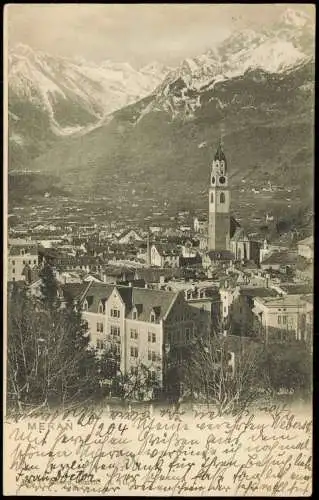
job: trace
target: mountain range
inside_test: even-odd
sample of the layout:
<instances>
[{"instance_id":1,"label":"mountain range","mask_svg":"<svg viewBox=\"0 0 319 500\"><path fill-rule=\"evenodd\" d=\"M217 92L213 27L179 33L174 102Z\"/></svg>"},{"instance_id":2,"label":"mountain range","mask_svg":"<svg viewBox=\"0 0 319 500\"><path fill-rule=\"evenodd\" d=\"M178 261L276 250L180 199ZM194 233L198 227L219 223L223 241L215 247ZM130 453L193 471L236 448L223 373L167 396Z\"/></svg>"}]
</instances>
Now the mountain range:
<instances>
[{"instance_id":1,"label":"mountain range","mask_svg":"<svg viewBox=\"0 0 319 500\"><path fill-rule=\"evenodd\" d=\"M155 63L137 72L126 64L120 65L109 62L99 67L82 62L76 62L36 53L25 47L12 51L9 67L9 149L10 169L27 168L57 174L62 185L72 191L88 193L111 193L115 200L120 194L129 197L132 183L136 192L148 192L166 198L172 196L179 199L200 197L207 185L208 169L218 137L222 135L235 185L245 178L259 185L269 180L297 187L306 199L312 193L314 94L314 27L305 14L288 8L271 29L254 30L249 28L235 32L218 46L197 57L185 59L176 69L170 69Z\"/></svg>"},{"instance_id":2,"label":"mountain range","mask_svg":"<svg viewBox=\"0 0 319 500\"><path fill-rule=\"evenodd\" d=\"M170 69L156 63L152 63L137 71L127 63L117 63L106 61L99 65L77 59L73 60L49 55L40 51L35 51L23 44L19 44L9 51L8 61L9 83L9 141L10 167L19 168L29 158L33 158L44 152L62 137L85 134L100 123L114 111L147 95L160 83Z\"/></svg>"}]
</instances>

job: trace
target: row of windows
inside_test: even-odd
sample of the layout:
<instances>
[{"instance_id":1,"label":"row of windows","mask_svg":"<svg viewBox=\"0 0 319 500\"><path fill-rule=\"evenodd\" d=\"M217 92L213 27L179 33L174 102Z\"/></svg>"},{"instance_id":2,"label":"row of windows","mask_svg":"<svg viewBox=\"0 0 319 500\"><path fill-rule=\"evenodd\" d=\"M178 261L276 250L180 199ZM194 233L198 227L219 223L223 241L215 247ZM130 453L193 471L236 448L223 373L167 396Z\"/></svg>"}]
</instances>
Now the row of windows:
<instances>
[{"instance_id":1,"label":"row of windows","mask_svg":"<svg viewBox=\"0 0 319 500\"><path fill-rule=\"evenodd\" d=\"M111 309L110 314L111 317L116 318L120 318L120 310L115 309ZM154 323L156 322L156 318L155 313L152 312L150 316L150 322ZM105 311L105 307L101 304L100 303L98 310L99 313L104 313ZM88 307L87 302L84 302L82 308L84 310L88 310ZM133 311L133 319L136 320L137 318L137 312L135 311ZM14 274L14 269L13 272Z\"/></svg>"},{"instance_id":2,"label":"row of windows","mask_svg":"<svg viewBox=\"0 0 319 500\"><path fill-rule=\"evenodd\" d=\"M148 350L148 360L153 362L157 360L157 355L155 351ZM136 347L131 346L130 350L130 354L132 358L133 357L137 358L138 356L138 348Z\"/></svg>"},{"instance_id":3,"label":"row of windows","mask_svg":"<svg viewBox=\"0 0 319 500\"><path fill-rule=\"evenodd\" d=\"M148 342L156 343L156 333L152 332L148 332ZM135 329L131 329L130 332L130 338L136 340L138 339L138 331Z\"/></svg>"},{"instance_id":4,"label":"row of windows","mask_svg":"<svg viewBox=\"0 0 319 500\"><path fill-rule=\"evenodd\" d=\"M155 382L156 380L156 372L153 370L149 372L149 375L152 382ZM131 367L131 374L134 376L138 376L139 372L139 371L138 367Z\"/></svg>"},{"instance_id":5,"label":"row of windows","mask_svg":"<svg viewBox=\"0 0 319 500\"><path fill-rule=\"evenodd\" d=\"M220 195L220 203L225 203L225 193L221 192ZM214 194L215 193L211 192L211 203L215 202L214 201Z\"/></svg>"},{"instance_id":6,"label":"row of windows","mask_svg":"<svg viewBox=\"0 0 319 500\"><path fill-rule=\"evenodd\" d=\"M120 318L120 311L116 309L111 309L110 313L111 317L118 318ZM105 311L105 306L102 304L100 304L98 310L99 313L104 313ZM88 309L86 301L83 305L83 309L85 310L89 310Z\"/></svg>"},{"instance_id":7,"label":"row of windows","mask_svg":"<svg viewBox=\"0 0 319 500\"><path fill-rule=\"evenodd\" d=\"M24 260L23 259L23 263L24 265L28 263L28 264L32 264L32 262L30 259L28 262ZM12 265L15 265L15 260L12 260ZM36 264L37 262L37 260L33 260L33 264Z\"/></svg>"},{"instance_id":8,"label":"row of windows","mask_svg":"<svg viewBox=\"0 0 319 500\"><path fill-rule=\"evenodd\" d=\"M112 344L110 347L110 351L114 354L116 355L120 355L121 351L120 344ZM96 346L98 350L104 349L108 346L107 345L106 341L103 340L98 338L96 341Z\"/></svg>"}]
</instances>

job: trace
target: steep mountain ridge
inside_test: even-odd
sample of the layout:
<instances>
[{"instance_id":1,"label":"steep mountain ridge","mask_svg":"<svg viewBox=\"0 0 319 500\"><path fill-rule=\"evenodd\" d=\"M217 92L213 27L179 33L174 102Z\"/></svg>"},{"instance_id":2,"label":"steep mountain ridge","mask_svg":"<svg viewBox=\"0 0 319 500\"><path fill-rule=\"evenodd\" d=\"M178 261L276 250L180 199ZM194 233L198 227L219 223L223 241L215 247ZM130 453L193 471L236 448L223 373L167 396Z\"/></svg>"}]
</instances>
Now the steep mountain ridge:
<instances>
[{"instance_id":1,"label":"steep mountain ridge","mask_svg":"<svg viewBox=\"0 0 319 500\"><path fill-rule=\"evenodd\" d=\"M121 64L108 61L98 65L81 60L73 60L49 55L40 51L35 51L24 45L20 44L9 52L9 148L10 164L11 168L23 167L26 159L37 157L61 137L85 133L97 126L110 113L149 94L159 83L170 69L154 64L137 71L126 63Z\"/></svg>"}]
</instances>

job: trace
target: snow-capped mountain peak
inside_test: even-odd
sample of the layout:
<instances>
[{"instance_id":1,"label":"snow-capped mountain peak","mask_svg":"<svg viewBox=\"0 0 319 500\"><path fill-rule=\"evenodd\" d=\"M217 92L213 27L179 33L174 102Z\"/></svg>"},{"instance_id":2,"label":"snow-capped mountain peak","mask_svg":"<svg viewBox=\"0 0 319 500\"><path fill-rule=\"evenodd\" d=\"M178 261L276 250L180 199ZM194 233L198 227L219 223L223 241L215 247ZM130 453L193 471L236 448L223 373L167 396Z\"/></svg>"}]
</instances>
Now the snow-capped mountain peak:
<instances>
[{"instance_id":1,"label":"snow-capped mountain peak","mask_svg":"<svg viewBox=\"0 0 319 500\"><path fill-rule=\"evenodd\" d=\"M201 55L183 60L177 68L169 73L156 92L157 99L149 109L164 110L170 113L172 117L180 116L187 119L194 115L200 106L200 93L208 88L213 91L215 83L243 76L248 71L253 71L261 73L282 74L310 60L313 56L314 41L312 37L312 24L309 18L301 12L290 9L286 9L282 16L271 28L253 29L249 27L245 29L237 29L227 38L218 45L212 48Z\"/></svg>"},{"instance_id":2,"label":"snow-capped mountain peak","mask_svg":"<svg viewBox=\"0 0 319 500\"><path fill-rule=\"evenodd\" d=\"M310 19L308 15L301 11L289 8L284 11L284 12L281 16L281 21L287 25L294 27L300 28L305 26L308 22L309 24Z\"/></svg>"},{"instance_id":3,"label":"snow-capped mountain peak","mask_svg":"<svg viewBox=\"0 0 319 500\"><path fill-rule=\"evenodd\" d=\"M53 56L20 43L10 50L8 59L9 67L9 107L16 107L18 102L25 102L40 109L48 116L52 132L59 135L69 135L100 123L108 114L149 94L155 89L165 76L168 70L164 73L160 65L153 65L153 72L137 71L128 63L120 63L107 60L100 64L85 61L83 58L69 58ZM12 108L13 113L19 116L19 112Z\"/></svg>"}]
</instances>

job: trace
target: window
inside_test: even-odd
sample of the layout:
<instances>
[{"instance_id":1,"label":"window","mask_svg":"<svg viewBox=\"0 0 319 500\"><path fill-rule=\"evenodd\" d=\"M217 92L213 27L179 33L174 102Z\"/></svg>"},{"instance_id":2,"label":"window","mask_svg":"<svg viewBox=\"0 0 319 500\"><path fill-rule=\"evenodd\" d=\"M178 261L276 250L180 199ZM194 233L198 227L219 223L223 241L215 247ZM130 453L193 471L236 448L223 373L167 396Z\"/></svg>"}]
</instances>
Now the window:
<instances>
[{"instance_id":1,"label":"window","mask_svg":"<svg viewBox=\"0 0 319 500\"><path fill-rule=\"evenodd\" d=\"M134 340L138 339L138 333L136 329L131 329L130 331L130 335L131 339L136 339Z\"/></svg>"},{"instance_id":2,"label":"window","mask_svg":"<svg viewBox=\"0 0 319 500\"><path fill-rule=\"evenodd\" d=\"M136 320L137 318L137 312L135 311L133 311L133 320Z\"/></svg>"},{"instance_id":3,"label":"window","mask_svg":"<svg viewBox=\"0 0 319 500\"><path fill-rule=\"evenodd\" d=\"M150 320L153 324L155 321L155 314L156 313L152 312L150 318Z\"/></svg>"},{"instance_id":4,"label":"window","mask_svg":"<svg viewBox=\"0 0 319 500\"><path fill-rule=\"evenodd\" d=\"M88 305L87 301L85 301L82 306L82 308L84 311L88 311Z\"/></svg>"},{"instance_id":5,"label":"window","mask_svg":"<svg viewBox=\"0 0 319 500\"><path fill-rule=\"evenodd\" d=\"M138 349L135 347L131 347L130 351L131 357L136 357L137 359L138 355Z\"/></svg>"},{"instance_id":6,"label":"window","mask_svg":"<svg viewBox=\"0 0 319 500\"><path fill-rule=\"evenodd\" d=\"M220 195L220 203L225 203L225 194L222 192Z\"/></svg>"},{"instance_id":7,"label":"window","mask_svg":"<svg viewBox=\"0 0 319 500\"><path fill-rule=\"evenodd\" d=\"M36 260L34 260L33 263L36 264Z\"/></svg>"},{"instance_id":8,"label":"window","mask_svg":"<svg viewBox=\"0 0 319 500\"><path fill-rule=\"evenodd\" d=\"M13 259L12 264L13 265L15 265L15 261ZM24 265L24 260L23 263Z\"/></svg>"},{"instance_id":9,"label":"window","mask_svg":"<svg viewBox=\"0 0 319 500\"><path fill-rule=\"evenodd\" d=\"M214 201L214 194L215 193L211 192L211 203L215 202Z\"/></svg>"},{"instance_id":10,"label":"window","mask_svg":"<svg viewBox=\"0 0 319 500\"><path fill-rule=\"evenodd\" d=\"M148 354L148 360L152 361L156 361L156 355L155 351L150 351L149 349Z\"/></svg>"},{"instance_id":11,"label":"window","mask_svg":"<svg viewBox=\"0 0 319 500\"><path fill-rule=\"evenodd\" d=\"M88 321L84 320L83 321L83 326L87 329L89 325L88 326Z\"/></svg>"},{"instance_id":12,"label":"window","mask_svg":"<svg viewBox=\"0 0 319 500\"><path fill-rule=\"evenodd\" d=\"M156 381L156 373L153 369L151 372L150 370L150 379L153 383L154 382Z\"/></svg>"},{"instance_id":13,"label":"window","mask_svg":"<svg viewBox=\"0 0 319 500\"><path fill-rule=\"evenodd\" d=\"M156 333L148 332L148 342L150 342L155 343L156 341Z\"/></svg>"},{"instance_id":14,"label":"window","mask_svg":"<svg viewBox=\"0 0 319 500\"><path fill-rule=\"evenodd\" d=\"M111 324L110 330L110 334L114 336L120 336L120 327L112 325Z\"/></svg>"},{"instance_id":15,"label":"window","mask_svg":"<svg viewBox=\"0 0 319 500\"><path fill-rule=\"evenodd\" d=\"M31 264L31 260L29 260L29 264Z\"/></svg>"},{"instance_id":16,"label":"window","mask_svg":"<svg viewBox=\"0 0 319 500\"><path fill-rule=\"evenodd\" d=\"M133 376L137 376L138 374L138 368L136 367L131 367L131 373Z\"/></svg>"},{"instance_id":17,"label":"window","mask_svg":"<svg viewBox=\"0 0 319 500\"><path fill-rule=\"evenodd\" d=\"M150 332L148 332L148 342L150 342L155 343L156 341L156 333Z\"/></svg>"},{"instance_id":18,"label":"window","mask_svg":"<svg viewBox=\"0 0 319 500\"><path fill-rule=\"evenodd\" d=\"M190 328L185 328L185 334L186 340L190 340Z\"/></svg>"},{"instance_id":19,"label":"window","mask_svg":"<svg viewBox=\"0 0 319 500\"><path fill-rule=\"evenodd\" d=\"M97 322L97 332L99 332L103 333L103 323L101 322Z\"/></svg>"},{"instance_id":20,"label":"window","mask_svg":"<svg viewBox=\"0 0 319 500\"><path fill-rule=\"evenodd\" d=\"M281 317L279 314L278 319L278 324L281 324Z\"/></svg>"},{"instance_id":21,"label":"window","mask_svg":"<svg viewBox=\"0 0 319 500\"><path fill-rule=\"evenodd\" d=\"M116 344L113 346L113 350L114 354L119 355L120 355L120 344Z\"/></svg>"},{"instance_id":22,"label":"window","mask_svg":"<svg viewBox=\"0 0 319 500\"><path fill-rule=\"evenodd\" d=\"M116 309L111 309L111 317L120 318L120 311Z\"/></svg>"},{"instance_id":23,"label":"window","mask_svg":"<svg viewBox=\"0 0 319 500\"><path fill-rule=\"evenodd\" d=\"M104 307L102 303L100 304L99 305L99 313L104 313Z\"/></svg>"},{"instance_id":24,"label":"window","mask_svg":"<svg viewBox=\"0 0 319 500\"><path fill-rule=\"evenodd\" d=\"M282 320L283 324L287 324L287 316L282 316Z\"/></svg>"},{"instance_id":25,"label":"window","mask_svg":"<svg viewBox=\"0 0 319 500\"><path fill-rule=\"evenodd\" d=\"M12 271L13 274L15 274L15 268L13 268Z\"/></svg>"},{"instance_id":26,"label":"window","mask_svg":"<svg viewBox=\"0 0 319 500\"><path fill-rule=\"evenodd\" d=\"M97 349L103 349L104 345L103 341L101 339L97 339L96 343Z\"/></svg>"}]
</instances>

